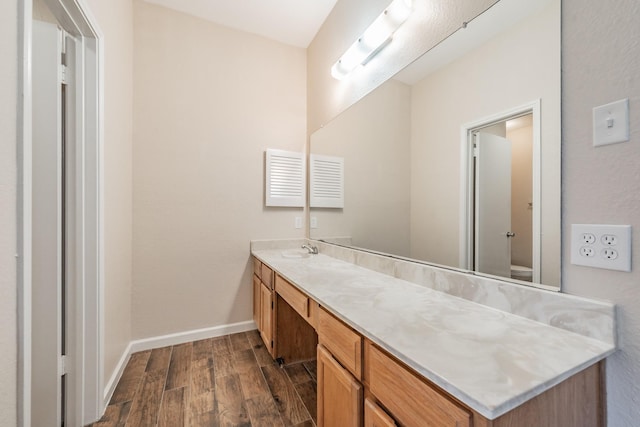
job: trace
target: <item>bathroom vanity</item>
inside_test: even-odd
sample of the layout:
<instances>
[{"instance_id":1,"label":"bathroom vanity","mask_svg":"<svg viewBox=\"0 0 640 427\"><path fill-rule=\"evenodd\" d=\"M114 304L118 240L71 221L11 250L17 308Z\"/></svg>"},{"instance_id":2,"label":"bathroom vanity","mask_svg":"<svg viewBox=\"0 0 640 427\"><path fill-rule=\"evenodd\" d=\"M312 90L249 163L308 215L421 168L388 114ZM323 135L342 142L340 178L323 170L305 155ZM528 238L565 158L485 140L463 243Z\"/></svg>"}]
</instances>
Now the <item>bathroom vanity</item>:
<instances>
[{"instance_id":1,"label":"bathroom vanity","mask_svg":"<svg viewBox=\"0 0 640 427\"><path fill-rule=\"evenodd\" d=\"M254 298L254 319L273 358L284 364L318 357L318 426L325 426L577 426L605 426L604 359L615 351L615 311L613 305L473 276L458 272L316 242L320 247L320 255L309 255L299 249L299 241L252 242ZM526 309L522 303L524 297L533 305Z\"/></svg>"}]
</instances>

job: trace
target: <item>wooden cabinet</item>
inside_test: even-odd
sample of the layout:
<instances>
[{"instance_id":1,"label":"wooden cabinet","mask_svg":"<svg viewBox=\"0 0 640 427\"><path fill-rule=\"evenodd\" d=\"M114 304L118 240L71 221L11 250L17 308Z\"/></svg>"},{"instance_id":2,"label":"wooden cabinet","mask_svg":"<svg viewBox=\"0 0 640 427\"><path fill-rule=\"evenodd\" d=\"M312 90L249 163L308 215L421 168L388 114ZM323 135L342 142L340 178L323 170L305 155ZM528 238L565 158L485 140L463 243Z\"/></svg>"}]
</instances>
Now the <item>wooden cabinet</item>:
<instances>
[{"instance_id":1,"label":"wooden cabinet","mask_svg":"<svg viewBox=\"0 0 640 427\"><path fill-rule=\"evenodd\" d=\"M285 364L314 359L316 355L317 337L315 330L318 308L318 304L297 288L276 273L267 265L254 258L253 293L253 317L267 349L273 358Z\"/></svg>"},{"instance_id":2,"label":"wooden cabinet","mask_svg":"<svg viewBox=\"0 0 640 427\"><path fill-rule=\"evenodd\" d=\"M280 296L285 301L306 321L310 323L310 317L311 313L310 306L310 298L299 290L294 286L279 275L276 275L275 284L275 290Z\"/></svg>"},{"instance_id":3,"label":"wooden cabinet","mask_svg":"<svg viewBox=\"0 0 640 427\"><path fill-rule=\"evenodd\" d=\"M272 269L270 268L265 264L261 264L261 273L260 277L262 281L269 289L273 289L273 279L274 273Z\"/></svg>"},{"instance_id":4,"label":"wooden cabinet","mask_svg":"<svg viewBox=\"0 0 640 427\"><path fill-rule=\"evenodd\" d=\"M362 427L363 401L362 385L359 381L362 373L362 337L342 322L320 307L318 311L317 326L319 344L318 349L318 427L349 426Z\"/></svg>"},{"instance_id":5,"label":"wooden cabinet","mask_svg":"<svg viewBox=\"0 0 640 427\"><path fill-rule=\"evenodd\" d=\"M261 285L262 263L258 259L254 257L253 262L253 319L257 326L259 331L261 328L261 323L260 325L261 317L261 298Z\"/></svg>"},{"instance_id":6,"label":"wooden cabinet","mask_svg":"<svg viewBox=\"0 0 640 427\"><path fill-rule=\"evenodd\" d=\"M394 419L404 426L409 427L471 427L472 413L456 403L431 386L371 343L367 342L365 346L365 380L370 391L390 412Z\"/></svg>"},{"instance_id":7,"label":"wooden cabinet","mask_svg":"<svg viewBox=\"0 0 640 427\"><path fill-rule=\"evenodd\" d=\"M314 359L316 356L318 339L314 326L314 320L317 304L310 298L296 287L280 276L275 274L275 314L274 349L273 356L285 364Z\"/></svg>"},{"instance_id":8,"label":"wooden cabinet","mask_svg":"<svg viewBox=\"0 0 640 427\"><path fill-rule=\"evenodd\" d=\"M393 419L379 406L369 398L366 398L364 405L364 427L396 427L397 425Z\"/></svg>"},{"instance_id":9,"label":"wooden cabinet","mask_svg":"<svg viewBox=\"0 0 640 427\"><path fill-rule=\"evenodd\" d=\"M261 305L260 330L261 336L268 350L272 353L273 345L273 331L272 327L273 311L273 295L272 290L267 287L263 282L261 285L261 297L260 295Z\"/></svg>"},{"instance_id":10,"label":"wooden cabinet","mask_svg":"<svg viewBox=\"0 0 640 427\"><path fill-rule=\"evenodd\" d=\"M253 318L268 351L273 355L273 340L274 306L274 301L272 285L274 271L265 264L261 263L258 259L254 258L253 261L254 268L253 283Z\"/></svg>"},{"instance_id":11,"label":"wooden cabinet","mask_svg":"<svg viewBox=\"0 0 640 427\"><path fill-rule=\"evenodd\" d=\"M318 345L317 357L318 393L318 405L317 409L318 427L362 427L362 413L363 387L346 369L342 367L322 345Z\"/></svg>"},{"instance_id":12,"label":"wooden cabinet","mask_svg":"<svg viewBox=\"0 0 640 427\"><path fill-rule=\"evenodd\" d=\"M257 326L260 331L261 328L261 298L260 300L261 292L261 282L258 276L254 274L253 277L253 319Z\"/></svg>"},{"instance_id":13,"label":"wooden cabinet","mask_svg":"<svg viewBox=\"0 0 640 427\"><path fill-rule=\"evenodd\" d=\"M318 315L318 331L319 343L325 346L343 366L351 372L357 379L361 379L362 375L362 337L349 327L322 308L320 308Z\"/></svg>"},{"instance_id":14,"label":"wooden cabinet","mask_svg":"<svg viewBox=\"0 0 640 427\"><path fill-rule=\"evenodd\" d=\"M262 270L262 262L256 258L254 256L253 261L253 269L254 275L258 277L259 279L261 278Z\"/></svg>"}]
</instances>

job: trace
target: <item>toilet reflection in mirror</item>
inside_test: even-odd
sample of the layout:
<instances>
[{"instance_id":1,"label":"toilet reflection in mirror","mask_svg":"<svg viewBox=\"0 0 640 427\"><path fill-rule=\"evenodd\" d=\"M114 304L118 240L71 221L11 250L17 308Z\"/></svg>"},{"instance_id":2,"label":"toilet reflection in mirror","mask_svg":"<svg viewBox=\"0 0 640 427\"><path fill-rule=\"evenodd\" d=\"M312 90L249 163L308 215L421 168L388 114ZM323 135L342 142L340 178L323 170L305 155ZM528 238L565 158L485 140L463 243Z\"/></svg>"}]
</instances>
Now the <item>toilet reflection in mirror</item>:
<instances>
[{"instance_id":1,"label":"toilet reflection in mirror","mask_svg":"<svg viewBox=\"0 0 640 427\"><path fill-rule=\"evenodd\" d=\"M560 289L560 155L561 149L560 92L560 0L500 0L486 11L311 135L310 153L344 158L344 207L340 209L311 208L311 218L315 225L310 231L310 238L337 242L359 248L555 290ZM509 177L485 186L475 178L477 172L469 140L473 133L490 135L498 131L486 128L505 121L499 134L511 140L511 159L503 162L510 167ZM482 224L483 218L496 219L497 200L501 200L510 221L499 221L504 227L494 230ZM513 159L526 144L517 141L527 126L532 137L527 150L531 159ZM508 201L491 193L498 188L496 182L510 185ZM488 209L476 219L476 211L487 200ZM488 167L486 172L495 172L496 167ZM490 236L501 244L485 240ZM521 127L506 128L521 122Z\"/></svg>"}]
</instances>

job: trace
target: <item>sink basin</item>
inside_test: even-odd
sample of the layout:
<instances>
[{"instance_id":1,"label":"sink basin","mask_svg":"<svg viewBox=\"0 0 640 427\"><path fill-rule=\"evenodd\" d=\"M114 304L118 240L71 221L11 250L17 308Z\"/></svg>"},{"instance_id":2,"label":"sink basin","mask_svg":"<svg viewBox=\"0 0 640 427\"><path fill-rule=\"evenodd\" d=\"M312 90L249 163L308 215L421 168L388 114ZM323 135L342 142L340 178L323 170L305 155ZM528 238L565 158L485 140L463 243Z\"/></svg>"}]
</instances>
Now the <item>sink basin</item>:
<instances>
[{"instance_id":1,"label":"sink basin","mask_svg":"<svg viewBox=\"0 0 640 427\"><path fill-rule=\"evenodd\" d=\"M307 250L303 249L293 249L289 250L286 250L281 253L283 258L308 258L310 255Z\"/></svg>"}]
</instances>

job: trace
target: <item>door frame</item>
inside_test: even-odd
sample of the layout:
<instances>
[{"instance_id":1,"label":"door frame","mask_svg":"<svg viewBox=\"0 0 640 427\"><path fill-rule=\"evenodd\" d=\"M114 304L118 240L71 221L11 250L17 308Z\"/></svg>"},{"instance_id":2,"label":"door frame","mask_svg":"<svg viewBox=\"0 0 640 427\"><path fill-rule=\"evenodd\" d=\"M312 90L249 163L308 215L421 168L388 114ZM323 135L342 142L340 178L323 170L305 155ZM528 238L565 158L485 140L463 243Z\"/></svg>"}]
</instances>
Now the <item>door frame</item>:
<instances>
[{"instance_id":1,"label":"door frame","mask_svg":"<svg viewBox=\"0 0 640 427\"><path fill-rule=\"evenodd\" d=\"M81 248L73 261L75 279L73 292L76 297L74 309L77 314L74 320L75 346L75 371L77 380L75 384L76 412L68 415L70 424L85 425L98 419L104 410L104 348L103 344L104 330L103 302L104 286L104 222L103 157L104 65L103 35L84 0L44 0L65 31L78 38L76 78L78 92L82 106L76 110L76 166L80 172L73 184L78 194L75 212L75 246ZM32 70L32 0L18 0L19 51L18 62L18 213L18 243L17 247L18 291L18 426L31 427L31 403L32 308L32 179Z\"/></svg>"},{"instance_id":2,"label":"door frame","mask_svg":"<svg viewBox=\"0 0 640 427\"><path fill-rule=\"evenodd\" d=\"M533 273L533 283L540 286L541 264L541 137L541 99L537 99L521 105L463 124L460 129L460 181L459 264L461 268L470 270L473 259L473 238L472 234L474 218L473 194L474 188L474 177L470 167L473 163L472 132L476 130L511 118L529 113L533 114L533 215L532 234L533 246L532 251ZM512 280L509 278L500 278L502 280ZM475 274L485 275L476 271Z\"/></svg>"}]
</instances>

